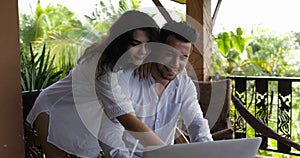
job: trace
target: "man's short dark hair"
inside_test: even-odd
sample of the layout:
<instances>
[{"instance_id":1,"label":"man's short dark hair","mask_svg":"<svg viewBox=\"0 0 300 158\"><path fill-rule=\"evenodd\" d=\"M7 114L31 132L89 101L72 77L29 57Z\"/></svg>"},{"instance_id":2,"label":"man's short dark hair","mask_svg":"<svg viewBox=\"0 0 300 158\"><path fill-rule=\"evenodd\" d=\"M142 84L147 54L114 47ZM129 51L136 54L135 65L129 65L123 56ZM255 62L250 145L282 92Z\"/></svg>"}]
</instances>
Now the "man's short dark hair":
<instances>
[{"instance_id":1,"label":"man's short dark hair","mask_svg":"<svg viewBox=\"0 0 300 158\"><path fill-rule=\"evenodd\" d=\"M183 42L189 42L193 44L197 41L198 37L198 34L194 28L193 28L185 22L181 22L172 21L168 22L161 28L160 35L160 42L165 43L167 39L170 35L174 36L175 38Z\"/></svg>"}]
</instances>

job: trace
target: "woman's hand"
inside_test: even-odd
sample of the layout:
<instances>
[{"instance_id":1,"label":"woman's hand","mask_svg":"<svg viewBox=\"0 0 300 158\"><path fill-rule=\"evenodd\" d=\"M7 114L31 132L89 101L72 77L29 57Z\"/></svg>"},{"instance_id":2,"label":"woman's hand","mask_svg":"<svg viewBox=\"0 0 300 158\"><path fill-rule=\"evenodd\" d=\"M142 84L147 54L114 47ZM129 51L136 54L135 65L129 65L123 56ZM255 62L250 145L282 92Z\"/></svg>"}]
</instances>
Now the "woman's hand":
<instances>
[{"instance_id":1,"label":"woman's hand","mask_svg":"<svg viewBox=\"0 0 300 158\"><path fill-rule=\"evenodd\" d=\"M128 113L117 117L118 120L123 126L134 138L138 139L141 144L146 147L146 146L150 146L165 145L165 144L149 127L138 119L134 113Z\"/></svg>"},{"instance_id":2,"label":"woman's hand","mask_svg":"<svg viewBox=\"0 0 300 158\"><path fill-rule=\"evenodd\" d=\"M146 63L139 66L139 67L134 70L134 77L139 76L139 80L142 81L140 80L147 79L149 76L151 71L152 63Z\"/></svg>"}]
</instances>

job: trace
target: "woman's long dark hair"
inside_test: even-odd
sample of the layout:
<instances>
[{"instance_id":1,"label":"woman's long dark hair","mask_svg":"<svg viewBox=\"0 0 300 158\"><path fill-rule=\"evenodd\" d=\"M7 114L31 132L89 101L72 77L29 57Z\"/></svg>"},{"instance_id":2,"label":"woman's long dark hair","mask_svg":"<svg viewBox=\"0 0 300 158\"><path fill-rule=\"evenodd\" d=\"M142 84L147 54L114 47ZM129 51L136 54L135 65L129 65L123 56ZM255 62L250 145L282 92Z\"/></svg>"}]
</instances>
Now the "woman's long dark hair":
<instances>
[{"instance_id":1,"label":"woman's long dark hair","mask_svg":"<svg viewBox=\"0 0 300 158\"><path fill-rule=\"evenodd\" d=\"M159 27L156 23L150 16L145 13L135 10L131 10L133 11L128 11L121 15L114 24L110 28L108 37L99 43L96 43L86 49L84 55L80 58L78 62L79 64L91 57L94 57L94 54L102 54L98 62L96 76L98 77L105 74L109 71L113 71L116 63L123 54L128 50L130 42L132 42L133 38L133 34L135 30L140 30L145 31L147 35L150 40L150 42L154 42L158 41L159 35Z\"/></svg>"}]
</instances>

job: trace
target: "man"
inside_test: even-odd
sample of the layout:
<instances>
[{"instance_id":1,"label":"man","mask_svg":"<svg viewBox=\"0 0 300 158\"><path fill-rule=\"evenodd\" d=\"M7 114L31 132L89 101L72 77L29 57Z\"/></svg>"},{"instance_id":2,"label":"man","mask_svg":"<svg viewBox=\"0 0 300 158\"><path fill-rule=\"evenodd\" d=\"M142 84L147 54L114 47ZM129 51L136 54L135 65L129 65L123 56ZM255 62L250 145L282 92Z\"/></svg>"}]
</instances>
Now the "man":
<instances>
[{"instance_id":1,"label":"man","mask_svg":"<svg viewBox=\"0 0 300 158\"><path fill-rule=\"evenodd\" d=\"M127 149L135 149L136 142L142 142L137 147L134 157L141 157L145 147L153 145L162 145L159 143L146 143L157 138L151 136L152 131L166 144L173 144L175 133L176 124L179 116L182 118L189 134L192 142L204 142L213 140L209 129L207 120L203 118L203 114L198 103L196 88L190 77L182 73L186 65L193 46L197 39L197 34L195 30L185 23L172 21L165 24L161 30L160 39L161 44L154 44L157 51L152 52L149 60L154 63L151 67L151 75L146 79L139 81L139 78L132 75L133 69L125 70L119 73L118 79L124 93L132 100L133 106L135 112L118 117L118 121L124 126L126 130L123 136L123 140ZM121 152L113 156L112 153L116 153L115 149L109 149L102 143L102 148L104 149L106 156L110 157L120 157ZM145 127L141 125L139 121L146 125L145 130L140 130ZM137 124L135 124L135 118L138 118ZM150 133L146 128L151 128ZM128 117L133 119L122 119Z\"/></svg>"}]
</instances>

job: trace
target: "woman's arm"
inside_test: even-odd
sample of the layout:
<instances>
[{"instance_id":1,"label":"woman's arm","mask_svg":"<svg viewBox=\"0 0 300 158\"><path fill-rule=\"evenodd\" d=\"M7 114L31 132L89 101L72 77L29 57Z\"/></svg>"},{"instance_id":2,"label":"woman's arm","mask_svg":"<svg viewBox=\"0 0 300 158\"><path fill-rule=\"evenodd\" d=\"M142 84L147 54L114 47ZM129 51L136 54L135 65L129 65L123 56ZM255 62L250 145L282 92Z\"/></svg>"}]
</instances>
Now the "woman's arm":
<instances>
[{"instance_id":1,"label":"woman's arm","mask_svg":"<svg viewBox=\"0 0 300 158\"><path fill-rule=\"evenodd\" d=\"M131 135L137 139L138 139L140 143L144 146L148 146L165 145L165 144L151 129L142 122L132 113L127 113L129 114L122 115L116 118L118 119L118 120Z\"/></svg>"},{"instance_id":2,"label":"woman's arm","mask_svg":"<svg viewBox=\"0 0 300 158\"><path fill-rule=\"evenodd\" d=\"M117 118L122 125L134 138L139 139L139 142L144 146L164 145L164 142L157 136L155 134L148 126L141 121L135 116L134 111L131 100L128 96L124 94L124 92L121 87L118 83L121 82L124 84L128 84L126 77L121 78L117 79L116 73L109 73L102 77L101 79L97 81L96 86L96 91L100 100L103 104L104 110L110 119Z\"/></svg>"}]
</instances>

